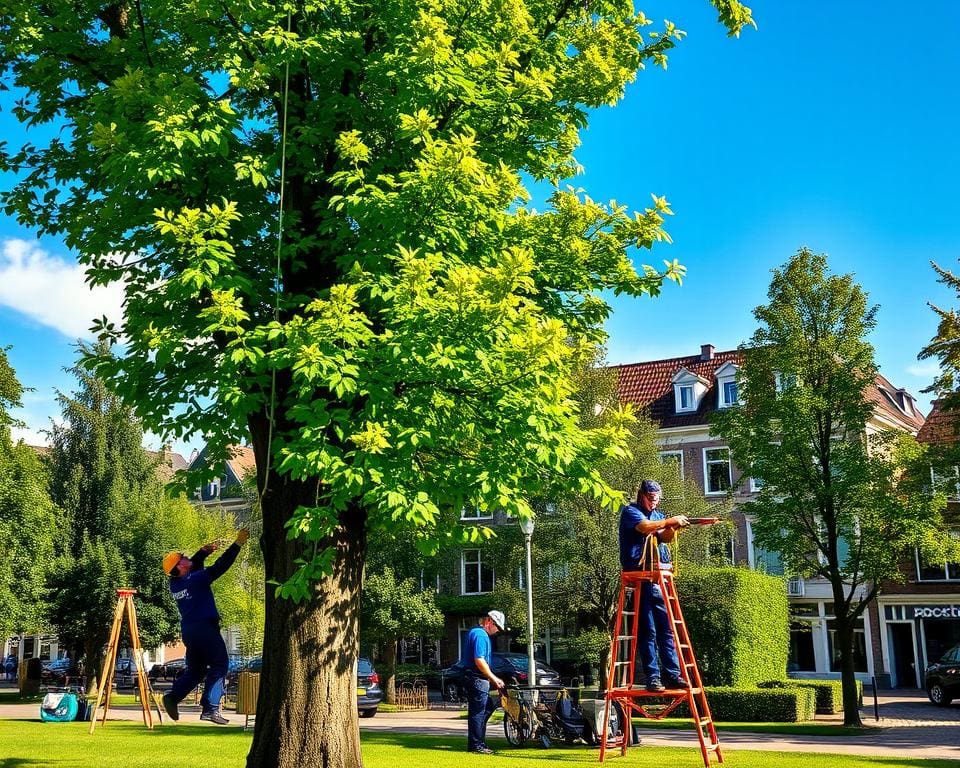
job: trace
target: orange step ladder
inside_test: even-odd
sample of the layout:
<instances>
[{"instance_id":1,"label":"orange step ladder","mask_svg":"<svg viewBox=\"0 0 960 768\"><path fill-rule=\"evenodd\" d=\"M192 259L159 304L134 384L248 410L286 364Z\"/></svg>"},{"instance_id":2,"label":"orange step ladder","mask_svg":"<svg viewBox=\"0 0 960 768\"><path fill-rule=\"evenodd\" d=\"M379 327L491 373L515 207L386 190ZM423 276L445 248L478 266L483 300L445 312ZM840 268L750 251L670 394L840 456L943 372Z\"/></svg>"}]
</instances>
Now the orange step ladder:
<instances>
[{"instance_id":1,"label":"orange step ladder","mask_svg":"<svg viewBox=\"0 0 960 768\"><path fill-rule=\"evenodd\" d=\"M723 758L714 723L675 588L673 569L667 565L660 565L654 537L650 537L651 544L641 564L654 563L652 570L627 571L621 574L618 608L611 644L610 664L605 697L604 723L609 721L611 707L616 703L625 715L624 727L617 738L601 740L600 761L604 761L608 746L618 748L624 756L630 744L632 731L631 720L633 713L652 719L663 719L685 702L696 729L704 764L709 768L711 753L720 764ZM660 586L673 634L681 668L690 685L690 689L671 689L661 692L648 692L644 684L635 684L636 662L642 586L646 581Z\"/></svg>"}]
</instances>

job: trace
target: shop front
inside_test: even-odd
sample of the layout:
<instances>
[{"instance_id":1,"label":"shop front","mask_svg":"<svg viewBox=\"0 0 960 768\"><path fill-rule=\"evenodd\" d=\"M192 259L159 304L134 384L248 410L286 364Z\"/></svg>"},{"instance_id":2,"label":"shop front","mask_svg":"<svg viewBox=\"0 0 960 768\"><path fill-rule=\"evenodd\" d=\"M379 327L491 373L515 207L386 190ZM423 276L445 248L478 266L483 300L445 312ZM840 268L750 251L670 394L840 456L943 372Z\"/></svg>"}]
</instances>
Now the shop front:
<instances>
[{"instance_id":1,"label":"shop front","mask_svg":"<svg viewBox=\"0 0 960 768\"><path fill-rule=\"evenodd\" d=\"M891 596L879 603L883 658L892 688L923 688L923 673L928 665L940 659L947 650L960 643L960 595L937 595L937 602L905 599L901 596Z\"/></svg>"}]
</instances>

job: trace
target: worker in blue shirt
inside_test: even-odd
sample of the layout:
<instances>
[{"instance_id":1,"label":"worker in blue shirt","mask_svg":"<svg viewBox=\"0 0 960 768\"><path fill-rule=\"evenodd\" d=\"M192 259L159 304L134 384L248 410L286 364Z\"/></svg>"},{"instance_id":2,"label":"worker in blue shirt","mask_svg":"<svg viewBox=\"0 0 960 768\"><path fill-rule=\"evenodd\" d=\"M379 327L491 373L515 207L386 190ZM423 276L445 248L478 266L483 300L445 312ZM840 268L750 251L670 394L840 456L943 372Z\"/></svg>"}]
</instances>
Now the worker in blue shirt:
<instances>
[{"instance_id":1,"label":"worker in blue shirt","mask_svg":"<svg viewBox=\"0 0 960 768\"><path fill-rule=\"evenodd\" d=\"M242 527L237 533L236 539L210 567L203 567L204 559L218 548L215 543L206 544L191 558L179 552L170 552L163 559L163 569L170 578L169 586L181 617L181 635L186 648L184 671L175 680L169 692L162 697L164 709L173 721L179 720L178 703L204 679L201 719L220 725L230 723L218 712L229 662L226 647L220 631L220 621L211 586L212 582L224 574L235 561L241 547L249 539L249 531Z\"/></svg>"},{"instance_id":2,"label":"worker in blue shirt","mask_svg":"<svg viewBox=\"0 0 960 768\"><path fill-rule=\"evenodd\" d=\"M504 681L495 675L490 667L492 650L490 638L498 632L506 629L504 613L492 609L482 620L480 625L470 630L465 640L460 664L465 668L465 685L468 702L468 751L484 754L494 753L485 743L486 725L496 707L489 695L491 686L502 692L505 687Z\"/></svg>"},{"instance_id":3,"label":"worker in blue shirt","mask_svg":"<svg viewBox=\"0 0 960 768\"><path fill-rule=\"evenodd\" d=\"M681 515L666 518L658 509L662 492L659 484L652 480L645 480L641 483L636 502L622 506L619 528L620 560L623 571L644 570L672 567L668 544L673 540L678 529L689 525L688 517ZM646 678L646 689L651 692L689 688L689 684L681 670L675 645L673 631L659 584L645 580L641 586L641 599L639 623L638 652ZM654 536L659 564L649 563L648 539ZM661 679L661 663L665 677Z\"/></svg>"}]
</instances>

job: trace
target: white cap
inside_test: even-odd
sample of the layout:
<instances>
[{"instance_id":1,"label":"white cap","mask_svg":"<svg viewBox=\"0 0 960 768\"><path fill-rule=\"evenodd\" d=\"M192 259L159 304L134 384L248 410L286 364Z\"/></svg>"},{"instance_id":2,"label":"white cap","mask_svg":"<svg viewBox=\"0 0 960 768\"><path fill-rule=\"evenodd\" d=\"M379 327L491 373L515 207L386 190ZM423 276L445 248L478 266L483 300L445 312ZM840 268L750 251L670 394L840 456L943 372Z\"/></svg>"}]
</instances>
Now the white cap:
<instances>
[{"instance_id":1,"label":"white cap","mask_svg":"<svg viewBox=\"0 0 960 768\"><path fill-rule=\"evenodd\" d=\"M487 616L493 621L500 631L504 631L506 628L506 623L504 614L500 611L496 610L492 610L488 612Z\"/></svg>"}]
</instances>

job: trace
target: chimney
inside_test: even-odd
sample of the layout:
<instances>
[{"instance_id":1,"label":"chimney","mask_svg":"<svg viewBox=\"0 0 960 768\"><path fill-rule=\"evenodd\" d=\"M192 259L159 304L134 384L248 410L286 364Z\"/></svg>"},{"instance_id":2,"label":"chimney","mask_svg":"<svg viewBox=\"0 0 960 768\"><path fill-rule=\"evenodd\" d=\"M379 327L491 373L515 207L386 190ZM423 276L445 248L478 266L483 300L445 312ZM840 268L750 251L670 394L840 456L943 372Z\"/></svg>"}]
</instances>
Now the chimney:
<instances>
[{"instance_id":1,"label":"chimney","mask_svg":"<svg viewBox=\"0 0 960 768\"><path fill-rule=\"evenodd\" d=\"M708 361L713 359L715 350L714 346L711 344L702 344L701 347L701 352L700 357L701 361Z\"/></svg>"}]
</instances>

